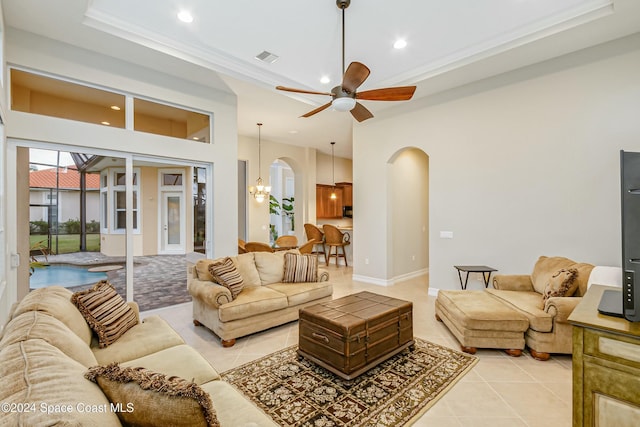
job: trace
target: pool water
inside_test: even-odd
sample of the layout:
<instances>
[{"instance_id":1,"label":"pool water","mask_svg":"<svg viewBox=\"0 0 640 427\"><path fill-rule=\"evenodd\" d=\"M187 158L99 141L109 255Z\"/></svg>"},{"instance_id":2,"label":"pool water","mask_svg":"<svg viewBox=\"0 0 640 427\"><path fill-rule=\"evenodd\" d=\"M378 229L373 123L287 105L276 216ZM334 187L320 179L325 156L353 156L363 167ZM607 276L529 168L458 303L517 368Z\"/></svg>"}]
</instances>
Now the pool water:
<instances>
[{"instance_id":1,"label":"pool water","mask_svg":"<svg viewBox=\"0 0 640 427\"><path fill-rule=\"evenodd\" d=\"M107 279L107 274L103 272L91 272L87 271L87 267L80 267L65 265L50 265L45 267L35 268L29 282L31 289L35 289L55 285L59 285L65 287L71 287L96 283L96 282Z\"/></svg>"}]
</instances>

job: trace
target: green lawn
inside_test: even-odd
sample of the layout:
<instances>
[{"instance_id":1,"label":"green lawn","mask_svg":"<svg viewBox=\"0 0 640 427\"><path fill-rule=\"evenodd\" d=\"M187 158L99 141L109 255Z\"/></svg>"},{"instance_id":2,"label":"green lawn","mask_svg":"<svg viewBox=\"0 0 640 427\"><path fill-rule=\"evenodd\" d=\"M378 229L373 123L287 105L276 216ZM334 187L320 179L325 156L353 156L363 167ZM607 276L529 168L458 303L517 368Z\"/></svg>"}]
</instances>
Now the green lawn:
<instances>
[{"instance_id":1,"label":"green lawn","mask_svg":"<svg viewBox=\"0 0 640 427\"><path fill-rule=\"evenodd\" d=\"M51 253L55 253L56 249L56 238L58 238L58 254L77 252L80 250L80 236L77 234L71 234L67 235L52 236L51 247ZM100 252L100 234L89 234L86 241L87 247L87 251L94 252ZM43 245L46 245L47 235L30 235L30 247L35 248L37 243L43 241Z\"/></svg>"}]
</instances>

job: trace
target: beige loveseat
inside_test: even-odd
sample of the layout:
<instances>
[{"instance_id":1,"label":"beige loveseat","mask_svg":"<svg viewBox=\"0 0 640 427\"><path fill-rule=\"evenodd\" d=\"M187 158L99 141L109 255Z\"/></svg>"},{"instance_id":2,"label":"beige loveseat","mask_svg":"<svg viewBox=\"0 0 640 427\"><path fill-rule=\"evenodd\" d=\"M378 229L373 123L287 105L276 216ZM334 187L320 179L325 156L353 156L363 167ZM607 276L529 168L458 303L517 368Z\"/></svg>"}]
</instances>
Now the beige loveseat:
<instances>
[{"instance_id":1,"label":"beige loveseat","mask_svg":"<svg viewBox=\"0 0 640 427\"><path fill-rule=\"evenodd\" d=\"M89 367L117 362L122 366L141 367L170 376L177 376L196 383L209 395L221 426L276 426L269 418L220 377L210 364L195 350L186 344L180 336L159 316L150 316L134 326L107 348L100 348L96 336L76 307L70 301L72 292L59 286L37 289L27 295L14 309L2 333L0 344L0 402L3 406L0 412L0 425L23 426L59 425L64 426L121 426L120 419L99 386L84 377ZM140 405L128 409L143 411ZM137 305L130 303L138 317Z\"/></svg>"},{"instance_id":2,"label":"beige loveseat","mask_svg":"<svg viewBox=\"0 0 640 427\"><path fill-rule=\"evenodd\" d=\"M233 346L237 338L290 322L298 319L299 309L304 307L331 299L333 291L328 272L319 270L317 282L283 283L285 253L300 253L296 250L275 252L251 252L230 257L245 283L243 289L233 300L230 290L216 283L209 272L209 265L220 260L204 259L195 259L193 253L187 258L188 289L193 298L193 317L195 325L204 325L221 338L223 347Z\"/></svg>"}]
</instances>

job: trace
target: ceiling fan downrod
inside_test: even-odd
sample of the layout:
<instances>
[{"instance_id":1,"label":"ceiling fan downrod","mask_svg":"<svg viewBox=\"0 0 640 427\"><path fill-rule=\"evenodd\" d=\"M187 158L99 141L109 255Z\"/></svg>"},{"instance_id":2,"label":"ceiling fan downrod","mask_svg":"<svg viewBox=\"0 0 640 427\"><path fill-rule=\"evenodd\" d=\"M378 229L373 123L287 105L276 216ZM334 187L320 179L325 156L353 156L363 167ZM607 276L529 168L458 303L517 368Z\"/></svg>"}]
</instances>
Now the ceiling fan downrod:
<instances>
[{"instance_id":1,"label":"ceiling fan downrod","mask_svg":"<svg viewBox=\"0 0 640 427\"><path fill-rule=\"evenodd\" d=\"M338 8L342 10L342 68L341 70L343 77L346 70L345 63L345 10L350 4L351 0L336 0L336 4Z\"/></svg>"}]
</instances>

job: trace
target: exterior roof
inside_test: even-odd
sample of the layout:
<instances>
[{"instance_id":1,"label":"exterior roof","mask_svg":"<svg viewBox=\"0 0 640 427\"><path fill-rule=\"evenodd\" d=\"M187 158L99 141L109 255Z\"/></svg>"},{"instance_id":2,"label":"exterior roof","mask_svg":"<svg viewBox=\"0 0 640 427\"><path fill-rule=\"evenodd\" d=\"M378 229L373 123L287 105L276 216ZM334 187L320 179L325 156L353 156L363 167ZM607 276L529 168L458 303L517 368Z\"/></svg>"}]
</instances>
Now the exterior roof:
<instances>
[{"instance_id":1,"label":"exterior roof","mask_svg":"<svg viewBox=\"0 0 640 427\"><path fill-rule=\"evenodd\" d=\"M29 178L29 182L30 188L56 188L56 168L50 168L34 171L30 171ZM80 189L80 174L76 168L71 166L59 168L59 188L64 189ZM98 190L100 183L100 174L86 174L86 186L87 190Z\"/></svg>"}]
</instances>

